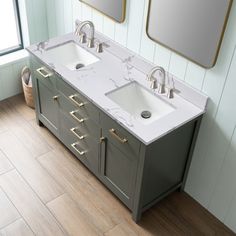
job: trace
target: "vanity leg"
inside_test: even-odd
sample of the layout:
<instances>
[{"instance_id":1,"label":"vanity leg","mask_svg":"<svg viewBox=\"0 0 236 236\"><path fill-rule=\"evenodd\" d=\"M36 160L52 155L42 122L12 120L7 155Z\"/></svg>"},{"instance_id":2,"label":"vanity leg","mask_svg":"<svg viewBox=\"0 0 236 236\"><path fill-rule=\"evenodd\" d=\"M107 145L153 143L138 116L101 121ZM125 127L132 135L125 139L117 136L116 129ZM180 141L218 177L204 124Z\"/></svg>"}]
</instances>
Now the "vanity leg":
<instances>
[{"instance_id":1,"label":"vanity leg","mask_svg":"<svg viewBox=\"0 0 236 236\"><path fill-rule=\"evenodd\" d=\"M36 121L38 125L38 126L43 127L45 125L38 119L36 119Z\"/></svg>"},{"instance_id":2,"label":"vanity leg","mask_svg":"<svg viewBox=\"0 0 236 236\"><path fill-rule=\"evenodd\" d=\"M137 223L141 220L142 215L142 211L140 210L136 210L138 211L134 211L132 214L132 218L136 224Z\"/></svg>"}]
</instances>

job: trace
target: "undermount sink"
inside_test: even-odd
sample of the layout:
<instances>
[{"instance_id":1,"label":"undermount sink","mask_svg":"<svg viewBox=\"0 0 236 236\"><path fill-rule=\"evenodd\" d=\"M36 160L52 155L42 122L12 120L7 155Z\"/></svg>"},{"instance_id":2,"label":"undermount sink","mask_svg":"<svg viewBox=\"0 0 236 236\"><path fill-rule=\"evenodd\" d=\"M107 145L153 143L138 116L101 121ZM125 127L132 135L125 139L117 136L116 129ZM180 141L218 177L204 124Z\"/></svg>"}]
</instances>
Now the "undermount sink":
<instances>
[{"instance_id":1,"label":"undermount sink","mask_svg":"<svg viewBox=\"0 0 236 236\"><path fill-rule=\"evenodd\" d=\"M77 70L81 68L89 65L99 61L99 58L96 57L81 47L77 45L74 41L70 41L68 42L63 44L52 48L46 49L45 54L52 63L57 63L64 66L69 69L72 70Z\"/></svg>"},{"instance_id":2,"label":"undermount sink","mask_svg":"<svg viewBox=\"0 0 236 236\"><path fill-rule=\"evenodd\" d=\"M105 95L108 97L114 102L127 112L134 118L140 121L144 124L149 124L153 122L170 113L176 109L173 106L164 101L160 98L147 89L143 87L136 82L131 82L131 83L108 93Z\"/></svg>"}]
</instances>

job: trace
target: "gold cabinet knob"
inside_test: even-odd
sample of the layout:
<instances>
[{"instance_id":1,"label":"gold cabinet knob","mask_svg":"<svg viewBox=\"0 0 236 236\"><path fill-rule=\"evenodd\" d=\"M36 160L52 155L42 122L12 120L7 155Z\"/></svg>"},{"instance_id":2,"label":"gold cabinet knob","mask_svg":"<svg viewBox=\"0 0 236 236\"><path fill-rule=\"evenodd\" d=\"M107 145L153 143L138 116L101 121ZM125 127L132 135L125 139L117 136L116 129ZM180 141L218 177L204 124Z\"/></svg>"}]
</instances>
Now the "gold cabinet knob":
<instances>
[{"instance_id":1,"label":"gold cabinet knob","mask_svg":"<svg viewBox=\"0 0 236 236\"><path fill-rule=\"evenodd\" d=\"M100 137L100 143L104 142L106 138L104 137Z\"/></svg>"},{"instance_id":2,"label":"gold cabinet knob","mask_svg":"<svg viewBox=\"0 0 236 236\"><path fill-rule=\"evenodd\" d=\"M56 101L58 100L59 96L57 95L55 96L53 96L53 100Z\"/></svg>"}]
</instances>

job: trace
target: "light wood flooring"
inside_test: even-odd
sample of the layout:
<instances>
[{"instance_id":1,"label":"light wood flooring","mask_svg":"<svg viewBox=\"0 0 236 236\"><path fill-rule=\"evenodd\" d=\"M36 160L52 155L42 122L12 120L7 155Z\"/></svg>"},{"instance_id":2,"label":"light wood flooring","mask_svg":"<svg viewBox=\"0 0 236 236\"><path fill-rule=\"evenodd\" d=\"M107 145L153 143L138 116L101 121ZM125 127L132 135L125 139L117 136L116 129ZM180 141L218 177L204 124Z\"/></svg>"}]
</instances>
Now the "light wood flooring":
<instances>
[{"instance_id":1,"label":"light wood flooring","mask_svg":"<svg viewBox=\"0 0 236 236\"><path fill-rule=\"evenodd\" d=\"M22 94L4 101L0 102L0 236L8 235L21 236L41 235L45 236L49 235L58 236L62 235L91 236L96 235L115 236L182 235L235 235L195 201L185 193L175 193L162 201L144 214L140 224L135 224L131 218L131 214L127 208L94 177L45 127L38 127L35 121L34 111L25 105Z\"/></svg>"}]
</instances>

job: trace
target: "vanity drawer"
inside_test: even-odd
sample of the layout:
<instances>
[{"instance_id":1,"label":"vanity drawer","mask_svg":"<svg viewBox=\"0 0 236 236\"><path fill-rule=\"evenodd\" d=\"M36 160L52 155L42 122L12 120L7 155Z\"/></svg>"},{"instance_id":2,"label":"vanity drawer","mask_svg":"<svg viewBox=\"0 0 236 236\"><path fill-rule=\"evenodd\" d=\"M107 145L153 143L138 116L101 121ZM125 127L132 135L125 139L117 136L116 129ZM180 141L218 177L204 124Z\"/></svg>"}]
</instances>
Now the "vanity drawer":
<instances>
[{"instance_id":1,"label":"vanity drawer","mask_svg":"<svg viewBox=\"0 0 236 236\"><path fill-rule=\"evenodd\" d=\"M101 131L100 127L90 119L88 119L81 123L78 123L74 118L67 114L66 114L62 111L60 111L60 115L61 127L63 128L63 132L65 130L69 131L70 136L71 136L80 140L80 137L80 136L84 136L85 138L80 141L83 141L88 140L98 143L100 139L100 135Z\"/></svg>"},{"instance_id":2,"label":"vanity drawer","mask_svg":"<svg viewBox=\"0 0 236 236\"><path fill-rule=\"evenodd\" d=\"M131 134L122 127L108 116L102 112L101 117L101 123L103 128L102 131L102 135L107 138L112 143L117 147L124 153L128 155L139 155L140 148L141 144L139 140L138 140Z\"/></svg>"},{"instance_id":3,"label":"vanity drawer","mask_svg":"<svg viewBox=\"0 0 236 236\"><path fill-rule=\"evenodd\" d=\"M49 88L56 88L56 81L57 77L54 72L49 69L43 64L38 61L34 60L31 60L31 64L33 72L34 77L40 80L43 84Z\"/></svg>"},{"instance_id":4,"label":"vanity drawer","mask_svg":"<svg viewBox=\"0 0 236 236\"><path fill-rule=\"evenodd\" d=\"M57 81L57 87L59 91L63 94L61 99L60 104L61 109L69 113L69 112L76 111L82 116L86 118L90 118L94 121L98 123L99 123L99 112L97 108L89 101L83 96L75 90L72 88L61 79L59 78Z\"/></svg>"},{"instance_id":5,"label":"vanity drawer","mask_svg":"<svg viewBox=\"0 0 236 236\"><path fill-rule=\"evenodd\" d=\"M97 140L93 138L93 136L88 133L83 133L85 132L80 131L76 125L71 119L61 112L60 111L61 128L60 133L61 131L60 136L64 144L75 154L77 158L83 162L87 167L93 171L98 172L98 153L99 137ZM73 127L74 128L76 129L72 132Z\"/></svg>"}]
</instances>

